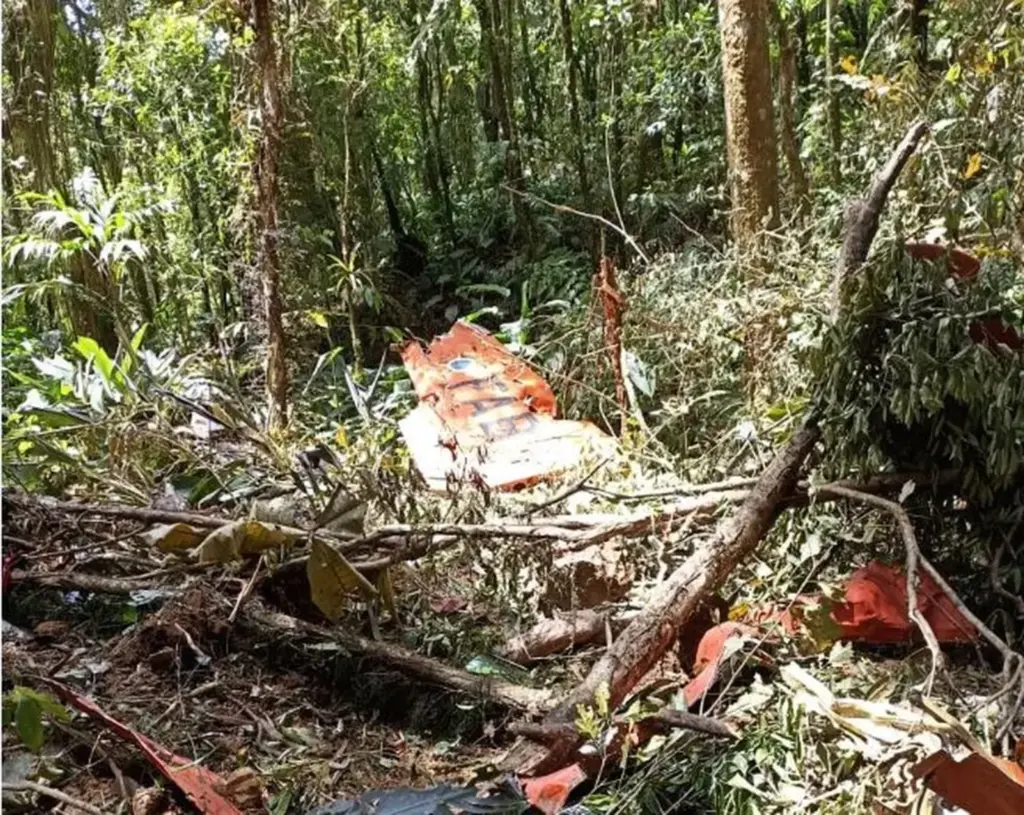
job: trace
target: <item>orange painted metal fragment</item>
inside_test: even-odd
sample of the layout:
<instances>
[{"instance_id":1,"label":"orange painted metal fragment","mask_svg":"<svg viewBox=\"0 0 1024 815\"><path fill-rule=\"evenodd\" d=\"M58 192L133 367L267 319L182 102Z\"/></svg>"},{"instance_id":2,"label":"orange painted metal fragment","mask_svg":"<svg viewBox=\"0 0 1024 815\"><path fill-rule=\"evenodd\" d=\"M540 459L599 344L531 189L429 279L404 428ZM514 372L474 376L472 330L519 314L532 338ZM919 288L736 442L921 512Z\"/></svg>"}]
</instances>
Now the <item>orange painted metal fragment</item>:
<instances>
[{"instance_id":1,"label":"orange painted metal fragment","mask_svg":"<svg viewBox=\"0 0 1024 815\"><path fill-rule=\"evenodd\" d=\"M492 489L510 489L528 485L577 465L588 449L605 448L614 442L591 423L557 420L554 392L542 377L483 329L459 320L449 332L434 339L427 348L416 342L407 343L399 350L421 403L399 425L417 467L433 489L444 491L452 481L478 481Z\"/></svg>"},{"instance_id":2,"label":"orange painted metal fragment","mask_svg":"<svg viewBox=\"0 0 1024 815\"><path fill-rule=\"evenodd\" d=\"M523 779L523 788L528 803L547 815L555 815L563 809L573 789L587 779L587 773L577 762L540 778Z\"/></svg>"},{"instance_id":3,"label":"orange painted metal fragment","mask_svg":"<svg viewBox=\"0 0 1024 815\"><path fill-rule=\"evenodd\" d=\"M925 785L944 799L946 803L960 808L973 815L1019 815L1024 812L1024 769L1014 761L973 753L961 761L956 761L947 751L939 751L916 765L911 771L914 776L922 779Z\"/></svg>"}]
</instances>

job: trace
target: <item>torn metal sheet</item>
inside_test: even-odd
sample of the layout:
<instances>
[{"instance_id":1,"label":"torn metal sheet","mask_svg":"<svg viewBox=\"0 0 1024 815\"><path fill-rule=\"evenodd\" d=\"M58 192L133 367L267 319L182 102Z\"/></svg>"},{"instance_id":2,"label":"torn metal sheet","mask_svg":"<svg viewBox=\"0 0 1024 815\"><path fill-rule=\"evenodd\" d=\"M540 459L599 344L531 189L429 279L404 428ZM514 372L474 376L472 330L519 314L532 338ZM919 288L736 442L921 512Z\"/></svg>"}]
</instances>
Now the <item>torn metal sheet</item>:
<instances>
[{"instance_id":1,"label":"torn metal sheet","mask_svg":"<svg viewBox=\"0 0 1024 815\"><path fill-rule=\"evenodd\" d=\"M1014 761L973 753L961 761L957 761L947 752L943 750L931 755L912 768L911 772L948 804L959 807L972 815L1019 815L1024 812L1024 769Z\"/></svg>"},{"instance_id":2,"label":"torn metal sheet","mask_svg":"<svg viewBox=\"0 0 1024 815\"><path fill-rule=\"evenodd\" d=\"M405 344L400 352L421 403L399 425L416 465L432 489L444 491L452 481L479 482L491 489L508 489L525 486L576 466L590 452L606 451L615 442L591 423L556 419L555 397L548 383L486 331L460 320L449 332L434 339L427 349L415 341Z\"/></svg>"}]
</instances>

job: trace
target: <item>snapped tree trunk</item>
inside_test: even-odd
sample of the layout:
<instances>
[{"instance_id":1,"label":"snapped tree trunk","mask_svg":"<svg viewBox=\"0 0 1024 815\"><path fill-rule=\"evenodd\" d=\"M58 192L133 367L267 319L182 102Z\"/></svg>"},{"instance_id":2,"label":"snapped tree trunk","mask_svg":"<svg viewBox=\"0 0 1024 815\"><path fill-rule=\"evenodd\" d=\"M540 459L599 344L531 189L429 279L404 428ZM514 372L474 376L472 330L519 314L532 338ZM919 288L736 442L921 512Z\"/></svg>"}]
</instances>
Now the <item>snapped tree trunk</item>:
<instances>
[{"instance_id":1,"label":"snapped tree trunk","mask_svg":"<svg viewBox=\"0 0 1024 815\"><path fill-rule=\"evenodd\" d=\"M719 5L729 171L730 177L733 237L745 254L759 247L764 230L778 225L778 184L767 29L767 0L720 0Z\"/></svg>"},{"instance_id":2,"label":"snapped tree trunk","mask_svg":"<svg viewBox=\"0 0 1024 815\"><path fill-rule=\"evenodd\" d=\"M278 428L284 425L287 414L288 375L285 360L285 340L283 327L278 248L278 200L279 190L278 165L282 142L283 120L280 79L274 40L273 0L253 0L256 61L260 77L261 135L255 167L259 238L257 264L262 293L262 306L267 345L266 388L268 399L268 428Z\"/></svg>"}]
</instances>

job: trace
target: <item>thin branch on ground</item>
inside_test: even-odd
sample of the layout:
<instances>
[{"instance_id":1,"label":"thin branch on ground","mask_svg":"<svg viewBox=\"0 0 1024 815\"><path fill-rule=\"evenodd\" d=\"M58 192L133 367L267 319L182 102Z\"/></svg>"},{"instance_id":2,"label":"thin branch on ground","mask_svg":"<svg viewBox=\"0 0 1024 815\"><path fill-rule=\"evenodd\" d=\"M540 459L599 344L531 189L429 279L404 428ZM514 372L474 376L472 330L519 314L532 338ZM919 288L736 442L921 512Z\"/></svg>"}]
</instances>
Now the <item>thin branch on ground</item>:
<instances>
[{"instance_id":1,"label":"thin branch on ground","mask_svg":"<svg viewBox=\"0 0 1024 815\"><path fill-rule=\"evenodd\" d=\"M4 782L1 789L8 792L21 791L29 791L59 802L74 809L94 815L105 815L103 811L92 805L71 796L56 788L32 780L25 780L14 782Z\"/></svg>"},{"instance_id":2,"label":"thin branch on ground","mask_svg":"<svg viewBox=\"0 0 1024 815\"><path fill-rule=\"evenodd\" d=\"M548 710L554 701L550 691L530 688L491 676L480 676L449 666L396 645L364 638L340 628L328 629L279 612L271 611L254 599L244 608L244 615L252 624L291 638L296 634L336 643L349 652L378 660L416 678L516 709L536 714Z\"/></svg>"}]
</instances>

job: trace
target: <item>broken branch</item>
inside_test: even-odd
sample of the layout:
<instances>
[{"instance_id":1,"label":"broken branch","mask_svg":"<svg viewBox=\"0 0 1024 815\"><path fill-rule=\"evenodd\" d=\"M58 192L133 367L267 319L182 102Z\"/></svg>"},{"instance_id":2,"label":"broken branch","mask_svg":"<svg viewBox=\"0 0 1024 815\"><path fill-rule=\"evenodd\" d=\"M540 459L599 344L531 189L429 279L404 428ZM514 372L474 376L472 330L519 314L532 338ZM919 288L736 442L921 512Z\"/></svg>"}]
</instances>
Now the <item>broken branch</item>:
<instances>
[{"instance_id":1,"label":"broken branch","mask_svg":"<svg viewBox=\"0 0 1024 815\"><path fill-rule=\"evenodd\" d=\"M272 611L252 599L243 610L244 616L256 625L290 637L299 634L309 637L334 642L350 653L359 654L389 664L402 672L426 681L515 709L531 712L542 712L550 707L553 700L548 691L526 687L490 676L483 677L449 666L386 642L369 640L340 628L328 629L282 613Z\"/></svg>"}]
</instances>

